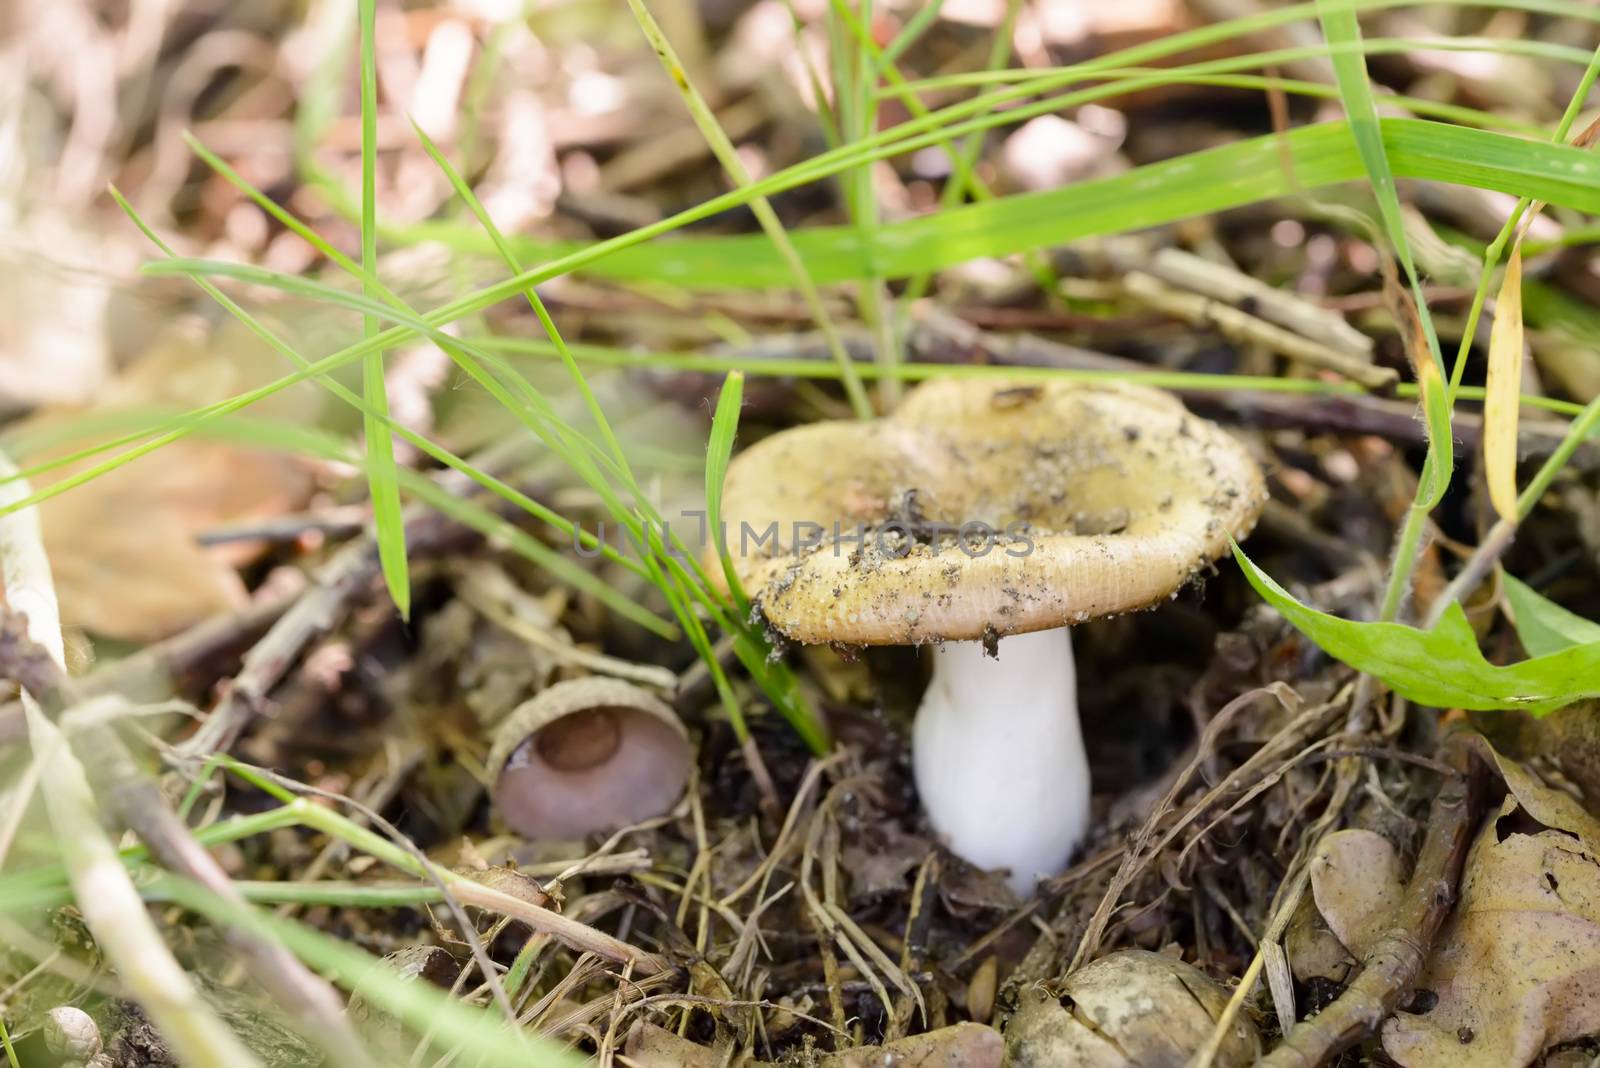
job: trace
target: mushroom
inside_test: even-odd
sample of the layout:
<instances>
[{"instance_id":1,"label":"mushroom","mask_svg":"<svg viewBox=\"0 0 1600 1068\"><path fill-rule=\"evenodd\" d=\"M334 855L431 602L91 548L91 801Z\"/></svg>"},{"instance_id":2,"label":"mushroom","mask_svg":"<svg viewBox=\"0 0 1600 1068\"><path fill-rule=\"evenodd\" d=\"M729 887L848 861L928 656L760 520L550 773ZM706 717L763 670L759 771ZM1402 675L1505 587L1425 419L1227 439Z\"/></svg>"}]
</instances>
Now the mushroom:
<instances>
[{"instance_id":1,"label":"mushroom","mask_svg":"<svg viewBox=\"0 0 1600 1068\"><path fill-rule=\"evenodd\" d=\"M1215 425L1188 413L1172 395L1135 385L1056 380L1037 384L948 378L928 381L909 393L893 416L868 423L820 422L777 433L741 453L729 467L722 501L727 540L737 575L774 629L795 642L853 645L934 643L932 675L913 728L913 764L918 791L932 826L954 853L981 867L1008 869L1013 889L1028 894L1038 877L1062 871L1087 830L1089 778L1077 711L1069 626L1091 619L1148 607L1166 599L1252 528L1266 497L1261 472L1245 448Z\"/></svg>"},{"instance_id":2,"label":"mushroom","mask_svg":"<svg viewBox=\"0 0 1600 1068\"><path fill-rule=\"evenodd\" d=\"M517 707L496 730L489 760L495 804L508 827L531 839L570 839L635 823L668 812L683 792L691 765L691 748L685 729L672 710L654 694L615 678L590 677L556 683Z\"/></svg>"}]
</instances>

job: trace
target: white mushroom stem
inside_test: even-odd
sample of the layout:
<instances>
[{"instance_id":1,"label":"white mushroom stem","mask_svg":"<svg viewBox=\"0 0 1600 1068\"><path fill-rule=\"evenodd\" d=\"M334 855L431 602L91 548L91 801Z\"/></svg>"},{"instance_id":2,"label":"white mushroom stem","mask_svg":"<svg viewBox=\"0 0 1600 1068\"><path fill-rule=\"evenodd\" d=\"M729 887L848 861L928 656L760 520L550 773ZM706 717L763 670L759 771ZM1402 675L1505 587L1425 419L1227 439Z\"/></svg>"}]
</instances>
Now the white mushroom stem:
<instances>
[{"instance_id":1,"label":"white mushroom stem","mask_svg":"<svg viewBox=\"0 0 1600 1068\"><path fill-rule=\"evenodd\" d=\"M916 785L932 825L952 852L983 869L1009 869L1011 886L1020 896L1032 895L1037 879L1062 872L1085 834L1089 816L1090 782L1077 709L1075 672L1069 630L1063 627L1006 637L998 645L998 658L987 656L980 641L947 642L933 648L933 676L919 708L914 728L913 757Z\"/></svg>"}]
</instances>

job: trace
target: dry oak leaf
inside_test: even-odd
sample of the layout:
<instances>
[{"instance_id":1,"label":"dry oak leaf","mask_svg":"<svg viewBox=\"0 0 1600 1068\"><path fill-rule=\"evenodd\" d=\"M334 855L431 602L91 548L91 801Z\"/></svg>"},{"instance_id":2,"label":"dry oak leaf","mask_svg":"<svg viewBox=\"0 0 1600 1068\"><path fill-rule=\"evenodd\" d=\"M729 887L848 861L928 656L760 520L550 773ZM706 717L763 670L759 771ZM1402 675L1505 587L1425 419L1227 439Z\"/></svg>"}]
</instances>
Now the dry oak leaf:
<instances>
[{"instance_id":1,"label":"dry oak leaf","mask_svg":"<svg viewBox=\"0 0 1600 1068\"><path fill-rule=\"evenodd\" d=\"M1006 1064L1014 1068L1169 1068L1181 1068L1210 1038L1231 994L1191 965L1160 953L1124 949L1083 966L1060 983L1058 997L1036 987L1025 991L1023 1003L1005 1027ZM1212 1064L1220 1068L1253 1064L1260 1054L1260 1038L1253 1023L1242 1014L1236 1016Z\"/></svg>"},{"instance_id":2,"label":"dry oak leaf","mask_svg":"<svg viewBox=\"0 0 1600 1068\"><path fill-rule=\"evenodd\" d=\"M185 438L41 503L40 514L61 605L62 623L105 637L140 643L158 640L217 613L240 608L247 593L235 569L258 554L261 546L245 542L211 549L196 545L195 535L212 528L279 516L302 508L314 487L311 466L293 457L245 449L196 436ZM20 461L29 466L90 445L105 431L85 432L99 420L139 415L144 426L154 413L192 410L258 386L277 374L276 358L238 327L225 327L208 339L179 323L101 389L90 408L42 411L17 428L21 439L44 443L49 451L29 453ZM251 409L257 417L295 421L316 414L316 395L297 388L279 393ZM99 455L33 479L39 490L105 458Z\"/></svg>"},{"instance_id":3,"label":"dry oak leaf","mask_svg":"<svg viewBox=\"0 0 1600 1068\"><path fill-rule=\"evenodd\" d=\"M1427 1013L1394 1015L1384 1026L1382 1041L1387 1054L1406 1068L1512 1068L1531 1064L1550 1046L1600 1032L1600 859L1577 832L1542 827L1518 801L1518 794L1543 789L1526 774L1507 777L1513 790L1495 819L1486 821L1466 860L1458 904L1443 929L1417 987L1434 993L1438 1000ZM1566 807L1546 797L1533 803L1547 811Z\"/></svg>"},{"instance_id":4,"label":"dry oak leaf","mask_svg":"<svg viewBox=\"0 0 1600 1068\"><path fill-rule=\"evenodd\" d=\"M312 486L308 470L292 459L208 442L179 442L44 502L39 508L65 625L124 641L149 642L173 634L212 615L242 607L248 595L235 567L241 562L240 546L209 549L196 544L195 535L213 527L282 515L303 505Z\"/></svg>"},{"instance_id":5,"label":"dry oak leaf","mask_svg":"<svg viewBox=\"0 0 1600 1068\"><path fill-rule=\"evenodd\" d=\"M1389 917L1403 895L1404 874L1399 857L1387 837L1369 830L1349 828L1323 836L1311 858L1310 877L1314 901L1331 931L1356 959L1362 958L1371 944L1387 930Z\"/></svg>"}]
</instances>

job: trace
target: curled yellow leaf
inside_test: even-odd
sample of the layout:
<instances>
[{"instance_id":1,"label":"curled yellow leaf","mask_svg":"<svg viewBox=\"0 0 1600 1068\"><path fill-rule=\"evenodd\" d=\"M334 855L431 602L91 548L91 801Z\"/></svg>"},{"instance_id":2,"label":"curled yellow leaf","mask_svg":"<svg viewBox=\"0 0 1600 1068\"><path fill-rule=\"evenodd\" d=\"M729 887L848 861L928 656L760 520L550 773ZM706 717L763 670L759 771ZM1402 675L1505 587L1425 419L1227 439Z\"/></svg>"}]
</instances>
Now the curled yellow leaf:
<instances>
[{"instance_id":1,"label":"curled yellow leaf","mask_svg":"<svg viewBox=\"0 0 1600 1068\"><path fill-rule=\"evenodd\" d=\"M1517 517L1517 489L1516 482L1517 438L1524 345L1522 302L1522 260L1519 242L1513 245L1499 290L1490 334L1483 435L1484 465L1490 500L1500 517L1514 522Z\"/></svg>"}]
</instances>

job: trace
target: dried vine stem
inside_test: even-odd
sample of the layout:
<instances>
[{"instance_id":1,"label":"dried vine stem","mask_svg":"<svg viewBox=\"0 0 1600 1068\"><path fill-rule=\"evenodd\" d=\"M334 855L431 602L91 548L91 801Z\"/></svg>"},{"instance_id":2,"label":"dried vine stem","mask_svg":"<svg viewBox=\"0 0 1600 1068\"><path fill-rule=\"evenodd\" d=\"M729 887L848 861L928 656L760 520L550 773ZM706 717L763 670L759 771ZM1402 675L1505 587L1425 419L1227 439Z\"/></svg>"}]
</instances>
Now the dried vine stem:
<instances>
[{"instance_id":1,"label":"dried vine stem","mask_svg":"<svg viewBox=\"0 0 1600 1068\"><path fill-rule=\"evenodd\" d=\"M1423 843L1411 879L1386 931L1365 954L1360 972L1335 1001L1316 1016L1297 1023L1278 1047L1259 1063L1266 1068L1314 1068L1372 1035L1408 994L1420 974L1437 932L1454 901L1466 855L1481 813L1485 769L1463 733L1453 734L1443 743L1443 761L1455 774L1443 783L1431 809Z\"/></svg>"}]
</instances>

